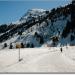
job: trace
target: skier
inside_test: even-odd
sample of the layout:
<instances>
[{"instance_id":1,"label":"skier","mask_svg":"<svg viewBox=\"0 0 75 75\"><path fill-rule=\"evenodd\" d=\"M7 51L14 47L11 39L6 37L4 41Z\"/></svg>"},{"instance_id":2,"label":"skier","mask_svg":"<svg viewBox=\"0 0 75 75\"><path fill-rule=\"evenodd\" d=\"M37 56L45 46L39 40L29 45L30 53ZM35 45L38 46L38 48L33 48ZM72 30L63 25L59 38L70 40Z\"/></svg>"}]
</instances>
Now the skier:
<instances>
[{"instance_id":1,"label":"skier","mask_svg":"<svg viewBox=\"0 0 75 75\"><path fill-rule=\"evenodd\" d=\"M60 51L62 52L63 51L61 46Z\"/></svg>"}]
</instances>

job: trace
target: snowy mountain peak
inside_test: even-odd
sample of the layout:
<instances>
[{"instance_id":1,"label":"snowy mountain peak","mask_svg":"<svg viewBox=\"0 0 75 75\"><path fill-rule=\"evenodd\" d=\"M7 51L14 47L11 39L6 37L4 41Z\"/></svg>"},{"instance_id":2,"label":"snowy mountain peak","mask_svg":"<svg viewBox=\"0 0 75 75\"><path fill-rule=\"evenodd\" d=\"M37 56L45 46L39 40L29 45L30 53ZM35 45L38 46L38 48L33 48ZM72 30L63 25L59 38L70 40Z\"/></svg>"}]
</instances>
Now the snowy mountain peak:
<instances>
[{"instance_id":1,"label":"snowy mountain peak","mask_svg":"<svg viewBox=\"0 0 75 75\"><path fill-rule=\"evenodd\" d=\"M24 14L20 19L20 21L24 21L31 18L31 17L35 17L36 18L41 15L45 15L45 11L47 10L42 9L34 8L36 9L31 9L27 11L28 12Z\"/></svg>"},{"instance_id":2,"label":"snowy mountain peak","mask_svg":"<svg viewBox=\"0 0 75 75\"><path fill-rule=\"evenodd\" d=\"M38 12L43 12L47 10L35 8L33 9L31 9L31 11Z\"/></svg>"}]
</instances>

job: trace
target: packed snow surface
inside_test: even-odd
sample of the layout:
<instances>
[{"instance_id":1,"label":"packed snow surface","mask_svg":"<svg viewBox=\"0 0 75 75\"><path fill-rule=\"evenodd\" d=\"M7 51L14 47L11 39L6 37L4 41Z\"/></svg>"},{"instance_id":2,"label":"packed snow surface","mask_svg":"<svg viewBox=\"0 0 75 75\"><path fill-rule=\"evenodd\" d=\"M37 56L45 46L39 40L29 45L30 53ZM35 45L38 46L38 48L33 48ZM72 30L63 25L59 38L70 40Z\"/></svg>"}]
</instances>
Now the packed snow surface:
<instances>
[{"instance_id":1,"label":"packed snow surface","mask_svg":"<svg viewBox=\"0 0 75 75\"><path fill-rule=\"evenodd\" d=\"M60 48L61 47L49 47L33 48L28 48L20 49L21 58L22 60L20 62L18 61L19 57L19 49L6 49L0 50L0 73L6 72L10 73L11 72L18 72L16 73L23 72L21 73L30 72L75 72L75 47L68 46L66 47L67 46L63 47L62 48L63 51L61 53Z\"/></svg>"}]
</instances>

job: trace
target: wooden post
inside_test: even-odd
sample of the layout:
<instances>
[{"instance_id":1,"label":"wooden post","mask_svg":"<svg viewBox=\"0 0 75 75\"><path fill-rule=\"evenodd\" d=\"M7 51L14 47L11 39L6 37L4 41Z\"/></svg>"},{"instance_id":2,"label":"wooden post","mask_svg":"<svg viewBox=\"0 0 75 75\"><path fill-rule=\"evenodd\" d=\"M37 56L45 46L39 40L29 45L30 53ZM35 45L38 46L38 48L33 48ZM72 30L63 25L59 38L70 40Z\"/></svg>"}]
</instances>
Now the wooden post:
<instances>
[{"instance_id":1,"label":"wooden post","mask_svg":"<svg viewBox=\"0 0 75 75\"><path fill-rule=\"evenodd\" d=\"M20 60L20 47L19 49L19 62Z\"/></svg>"},{"instance_id":2,"label":"wooden post","mask_svg":"<svg viewBox=\"0 0 75 75\"><path fill-rule=\"evenodd\" d=\"M19 55L19 62L24 59L21 58L20 47L19 49L19 53L18 51Z\"/></svg>"},{"instance_id":3,"label":"wooden post","mask_svg":"<svg viewBox=\"0 0 75 75\"><path fill-rule=\"evenodd\" d=\"M20 46L19 49L19 62L22 60L20 56ZM22 31L19 32L20 37L20 41L21 39Z\"/></svg>"}]
</instances>

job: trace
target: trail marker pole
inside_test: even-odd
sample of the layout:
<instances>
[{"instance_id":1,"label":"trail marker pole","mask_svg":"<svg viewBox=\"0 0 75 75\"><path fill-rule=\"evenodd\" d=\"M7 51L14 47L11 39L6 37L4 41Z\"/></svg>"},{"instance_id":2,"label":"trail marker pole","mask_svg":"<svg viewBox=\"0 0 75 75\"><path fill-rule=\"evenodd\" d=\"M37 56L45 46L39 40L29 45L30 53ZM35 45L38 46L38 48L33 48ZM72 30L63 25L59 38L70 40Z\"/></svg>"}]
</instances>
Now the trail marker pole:
<instances>
[{"instance_id":1,"label":"trail marker pole","mask_svg":"<svg viewBox=\"0 0 75 75\"><path fill-rule=\"evenodd\" d=\"M21 61L20 56L20 47L19 50L19 61Z\"/></svg>"},{"instance_id":2,"label":"trail marker pole","mask_svg":"<svg viewBox=\"0 0 75 75\"><path fill-rule=\"evenodd\" d=\"M18 59L19 62L23 60L21 57L20 47L19 49L19 53L18 51L19 57L19 61Z\"/></svg>"},{"instance_id":3,"label":"trail marker pole","mask_svg":"<svg viewBox=\"0 0 75 75\"><path fill-rule=\"evenodd\" d=\"M20 56L20 47L19 50L19 62L22 60ZM20 41L21 39L22 31L19 32L20 37Z\"/></svg>"}]
</instances>

